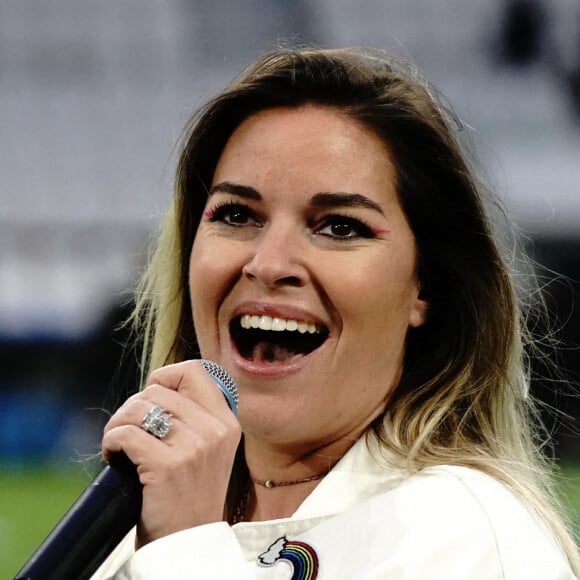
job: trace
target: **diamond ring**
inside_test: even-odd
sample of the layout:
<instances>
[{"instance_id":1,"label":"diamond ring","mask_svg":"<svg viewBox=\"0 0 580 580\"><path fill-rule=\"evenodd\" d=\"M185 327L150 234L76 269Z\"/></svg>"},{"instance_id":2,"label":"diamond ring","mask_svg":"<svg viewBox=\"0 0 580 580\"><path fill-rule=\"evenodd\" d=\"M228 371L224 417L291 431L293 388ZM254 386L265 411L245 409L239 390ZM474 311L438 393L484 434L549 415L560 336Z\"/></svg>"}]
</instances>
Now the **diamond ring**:
<instances>
[{"instance_id":1,"label":"diamond ring","mask_svg":"<svg viewBox=\"0 0 580 580\"><path fill-rule=\"evenodd\" d=\"M159 406L155 405L151 409L144 417L142 421L142 428L156 437L162 439L168 435L172 428L172 424L170 420L173 414L165 412L165 409Z\"/></svg>"}]
</instances>

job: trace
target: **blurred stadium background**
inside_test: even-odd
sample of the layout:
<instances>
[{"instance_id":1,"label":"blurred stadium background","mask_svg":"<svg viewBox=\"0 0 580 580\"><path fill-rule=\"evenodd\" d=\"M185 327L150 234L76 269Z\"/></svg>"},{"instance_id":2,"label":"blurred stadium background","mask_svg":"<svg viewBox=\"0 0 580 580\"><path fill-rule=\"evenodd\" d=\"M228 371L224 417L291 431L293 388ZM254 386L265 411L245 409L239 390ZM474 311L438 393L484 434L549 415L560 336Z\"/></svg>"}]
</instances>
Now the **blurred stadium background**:
<instances>
[{"instance_id":1,"label":"blurred stadium background","mask_svg":"<svg viewBox=\"0 0 580 580\"><path fill-rule=\"evenodd\" d=\"M475 147L489 180L528 239L528 249L536 261L562 276L545 278L549 305L560 319L562 346L560 365L572 379L580 374L580 310L574 308L580 272L580 7L577 0L189 0L164 0L105 2L98 0L0 0L0 577L12 576L90 478L92 464L82 460L98 452L100 430L109 411L136 386L131 361L119 368L121 334L113 332L126 311L129 291L144 261L148 239L170 200L176 141L190 113L261 52L283 42L335 46L371 46L389 49L413 60L452 103ZM557 438L556 453L566 467L563 487L574 514L579 514L579 441L572 432L580 414L578 398L557 397L558 384L544 383L533 387L550 405L557 404L570 415L571 427L550 421Z\"/></svg>"}]
</instances>

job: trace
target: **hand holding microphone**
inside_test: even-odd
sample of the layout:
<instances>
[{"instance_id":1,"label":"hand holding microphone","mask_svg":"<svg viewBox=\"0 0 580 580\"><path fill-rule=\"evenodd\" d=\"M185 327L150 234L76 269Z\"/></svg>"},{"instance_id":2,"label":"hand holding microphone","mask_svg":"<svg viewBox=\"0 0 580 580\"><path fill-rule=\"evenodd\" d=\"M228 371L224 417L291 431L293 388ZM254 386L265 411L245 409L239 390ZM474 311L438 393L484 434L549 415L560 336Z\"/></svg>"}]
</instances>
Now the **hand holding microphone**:
<instances>
[{"instance_id":1,"label":"hand holding microphone","mask_svg":"<svg viewBox=\"0 0 580 580\"><path fill-rule=\"evenodd\" d=\"M208 387L209 380L205 370L216 370L208 367L203 370L197 362L189 361L160 368L152 372L143 390L126 401L106 425L102 444L104 460L108 461L118 453L123 452L136 465L143 488L143 503L137 533L137 543L139 547L162 536L195 526L221 520L234 457L241 434L239 423L224 403L224 395L217 390ZM164 437L152 436L151 430L155 434L158 430ZM143 419L149 427L144 430ZM167 433L166 423L172 425Z\"/></svg>"},{"instance_id":2,"label":"hand holding microphone","mask_svg":"<svg viewBox=\"0 0 580 580\"><path fill-rule=\"evenodd\" d=\"M173 532L220 519L234 456L241 434L240 426L234 416L237 412L238 394L234 382L224 369L211 361L190 361L164 367L152 373L144 390L130 398L115 414L106 426L103 442L104 456L110 463L85 491L18 574L14 580L61 580L89 578L119 542L138 521L138 545L143 544ZM222 396L207 388L206 374L201 372L200 365L221 390L233 414L224 407Z\"/></svg>"}]
</instances>

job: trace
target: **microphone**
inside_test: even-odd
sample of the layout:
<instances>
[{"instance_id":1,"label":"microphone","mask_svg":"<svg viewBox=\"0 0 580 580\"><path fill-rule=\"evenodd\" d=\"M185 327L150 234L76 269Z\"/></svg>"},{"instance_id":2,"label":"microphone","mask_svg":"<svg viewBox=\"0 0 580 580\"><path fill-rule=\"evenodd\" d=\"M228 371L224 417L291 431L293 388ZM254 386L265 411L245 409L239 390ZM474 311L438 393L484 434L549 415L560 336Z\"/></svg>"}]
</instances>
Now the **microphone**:
<instances>
[{"instance_id":1,"label":"microphone","mask_svg":"<svg viewBox=\"0 0 580 580\"><path fill-rule=\"evenodd\" d=\"M142 505L142 487L135 467L124 454L117 454L80 496L15 577L14 580L88 580L125 536L138 522ZM219 364L201 359L200 363L223 393L233 413L237 414L239 397L236 385L230 375Z\"/></svg>"}]
</instances>

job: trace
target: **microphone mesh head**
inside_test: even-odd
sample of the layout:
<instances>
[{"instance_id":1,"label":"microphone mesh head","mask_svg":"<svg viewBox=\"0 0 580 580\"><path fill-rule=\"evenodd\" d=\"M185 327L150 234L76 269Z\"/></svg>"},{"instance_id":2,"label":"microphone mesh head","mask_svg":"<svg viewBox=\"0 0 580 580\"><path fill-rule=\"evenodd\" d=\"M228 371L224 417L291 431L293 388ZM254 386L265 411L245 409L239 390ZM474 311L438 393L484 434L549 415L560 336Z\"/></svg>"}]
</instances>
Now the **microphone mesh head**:
<instances>
[{"instance_id":1,"label":"microphone mesh head","mask_svg":"<svg viewBox=\"0 0 580 580\"><path fill-rule=\"evenodd\" d=\"M207 372L222 391L234 414L237 414L237 412L239 401L239 395L238 390L234 381L230 375L223 367L212 361L201 359L199 362L206 372Z\"/></svg>"}]
</instances>

